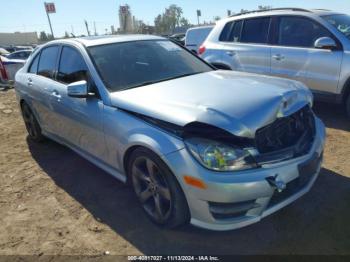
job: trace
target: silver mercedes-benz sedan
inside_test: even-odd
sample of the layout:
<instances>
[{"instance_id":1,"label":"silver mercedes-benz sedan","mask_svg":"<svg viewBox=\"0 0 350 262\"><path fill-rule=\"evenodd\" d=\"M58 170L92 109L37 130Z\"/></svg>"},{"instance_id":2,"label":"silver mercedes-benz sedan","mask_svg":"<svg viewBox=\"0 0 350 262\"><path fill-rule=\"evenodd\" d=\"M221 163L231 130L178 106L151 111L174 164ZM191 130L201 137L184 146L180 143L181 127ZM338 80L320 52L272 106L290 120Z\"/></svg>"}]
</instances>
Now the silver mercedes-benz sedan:
<instances>
[{"instance_id":1,"label":"silver mercedes-benz sedan","mask_svg":"<svg viewBox=\"0 0 350 262\"><path fill-rule=\"evenodd\" d=\"M144 211L152 221L162 226L173 227L189 222L200 227L216 230L229 230L252 224L292 202L310 190L320 172L325 136L324 124L312 112L312 93L302 84L295 81L252 74L217 70L187 50L168 40L154 36L124 35L52 41L36 50L16 76L16 91L25 124L31 139L38 142L48 138L67 146L123 182L130 182Z\"/></svg>"}]
</instances>

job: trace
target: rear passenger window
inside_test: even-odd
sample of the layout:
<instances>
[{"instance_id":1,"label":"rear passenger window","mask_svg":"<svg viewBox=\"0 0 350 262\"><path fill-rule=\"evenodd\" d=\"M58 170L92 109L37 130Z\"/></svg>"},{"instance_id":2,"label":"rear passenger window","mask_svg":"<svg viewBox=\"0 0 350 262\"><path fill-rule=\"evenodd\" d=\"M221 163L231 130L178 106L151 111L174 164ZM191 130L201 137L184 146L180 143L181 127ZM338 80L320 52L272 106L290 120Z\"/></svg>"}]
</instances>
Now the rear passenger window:
<instances>
[{"instance_id":1,"label":"rear passenger window","mask_svg":"<svg viewBox=\"0 0 350 262\"><path fill-rule=\"evenodd\" d=\"M231 33L232 26L234 22L228 22L224 27L220 35L219 40L220 41L222 41L227 42Z\"/></svg>"},{"instance_id":2,"label":"rear passenger window","mask_svg":"<svg viewBox=\"0 0 350 262\"><path fill-rule=\"evenodd\" d=\"M51 46L53 47L48 47L42 50L41 53L37 74L48 78L53 78L55 69L58 51L58 47L56 46Z\"/></svg>"},{"instance_id":3,"label":"rear passenger window","mask_svg":"<svg viewBox=\"0 0 350 262\"><path fill-rule=\"evenodd\" d=\"M68 84L82 80L88 80L87 76L88 72L87 66L80 53L74 49L70 47L64 47L62 51L60 62L59 69L57 76L57 80L64 83Z\"/></svg>"},{"instance_id":4,"label":"rear passenger window","mask_svg":"<svg viewBox=\"0 0 350 262\"><path fill-rule=\"evenodd\" d=\"M244 23L240 42L244 43L248 43L265 44L268 42L268 35L270 22L270 18L259 18L255 19L249 19L244 21Z\"/></svg>"},{"instance_id":5,"label":"rear passenger window","mask_svg":"<svg viewBox=\"0 0 350 262\"><path fill-rule=\"evenodd\" d=\"M30 73L36 74L37 73L38 63L40 55L39 53L37 56L36 54L36 56L32 62L28 71Z\"/></svg>"},{"instance_id":6,"label":"rear passenger window","mask_svg":"<svg viewBox=\"0 0 350 262\"><path fill-rule=\"evenodd\" d=\"M301 47L309 48L313 47L316 40L321 37L331 37L331 34L323 27L317 23L309 19L301 17L281 17L280 20L279 26L278 41L278 45L286 46Z\"/></svg>"},{"instance_id":7,"label":"rear passenger window","mask_svg":"<svg viewBox=\"0 0 350 262\"><path fill-rule=\"evenodd\" d=\"M235 22L230 35L229 40L231 42L239 42L240 40L241 33L243 22L244 21L239 21Z\"/></svg>"},{"instance_id":8,"label":"rear passenger window","mask_svg":"<svg viewBox=\"0 0 350 262\"><path fill-rule=\"evenodd\" d=\"M243 21L242 20L240 21L234 21L227 23L222 31L222 32L219 39L220 41L229 42L239 42L242 28Z\"/></svg>"}]
</instances>

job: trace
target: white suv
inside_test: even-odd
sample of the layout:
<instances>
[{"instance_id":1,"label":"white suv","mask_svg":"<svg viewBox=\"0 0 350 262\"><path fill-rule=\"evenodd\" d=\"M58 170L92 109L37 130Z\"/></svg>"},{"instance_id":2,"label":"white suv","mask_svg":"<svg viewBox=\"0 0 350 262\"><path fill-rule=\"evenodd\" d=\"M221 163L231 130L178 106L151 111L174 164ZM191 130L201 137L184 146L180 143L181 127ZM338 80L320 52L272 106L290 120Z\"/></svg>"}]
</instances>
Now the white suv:
<instances>
[{"instance_id":1,"label":"white suv","mask_svg":"<svg viewBox=\"0 0 350 262\"><path fill-rule=\"evenodd\" d=\"M301 81L309 87L314 93L316 100L322 100L345 104L349 117L350 114L350 16L325 10L308 10L296 8L280 8L266 11L256 11L232 16L226 19L219 21L199 50L200 56L208 62L220 69L226 69L278 76Z\"/></svg>"}]
</instances>

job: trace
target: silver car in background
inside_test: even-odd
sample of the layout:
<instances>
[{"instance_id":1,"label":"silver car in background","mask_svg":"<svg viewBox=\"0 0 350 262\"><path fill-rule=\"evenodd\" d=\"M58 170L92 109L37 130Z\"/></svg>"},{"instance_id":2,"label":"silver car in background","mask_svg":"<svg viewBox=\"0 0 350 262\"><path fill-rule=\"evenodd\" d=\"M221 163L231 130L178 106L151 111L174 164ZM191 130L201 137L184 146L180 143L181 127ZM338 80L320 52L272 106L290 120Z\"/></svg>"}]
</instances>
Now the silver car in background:
<instances>
[{"instance_id":1,"label":"silver car in background","mask_svg":"<svg viewBox=\"0 0 350 262\"><path fill-rule=\"evenodd\" d=\"M307 85L313 92L316 100L339 103L343 103L350 118L350 16L326 10L308 10L297 8L280 8L267 11L255 11L233 16L219 21L200 49L201 57L221 69L229 69L288 78L300 81Z\"/></svg>"},{"instance_id":2,"label":"silver car in background","mask_svg":"<svg viewBox=\"0 0 350 262\"><path fill-rule=\"evenodd\" d=\"M194 27L187 30L185 38L185 47L191 51L196 54L198 53L200 47L210 33L214 26L201 26L199 27Z\"/></svg>"},{"instance_id":3,"label":"silver car in background","mask_svg":"<svg viewBox=\"0 0 350 262\"><path fill-rule=\"evenodd\" d=\"M229 230L251 224L287 205L309 191L320 171L325 138L325 127L312 111L312 94L303 84L294 81L245 73L216 70L186 49L160 37L133 35L98 37L52 41L37 49L25 65L16 75L16 93L30 139L39 142L49 138L67 146L123 182L130 182L144 211L152 221L162 226L173 227L190 221L193 225L214 230Z\"/></svg>"}]
</instances>

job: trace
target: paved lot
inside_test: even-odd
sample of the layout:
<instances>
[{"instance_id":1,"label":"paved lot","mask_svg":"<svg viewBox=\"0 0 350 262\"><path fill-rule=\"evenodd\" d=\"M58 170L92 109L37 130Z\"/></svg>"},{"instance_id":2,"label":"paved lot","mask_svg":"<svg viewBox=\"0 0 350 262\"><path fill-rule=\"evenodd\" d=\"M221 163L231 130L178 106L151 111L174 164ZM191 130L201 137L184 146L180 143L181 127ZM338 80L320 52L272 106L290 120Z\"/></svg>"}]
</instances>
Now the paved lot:
<instances>
[{"instance_id":1,"label":"paved lot","mask_svg":"<svg viewBox=\"0 0 350 262\"><path fill-rule=\"evenodd\" d=\"M25 129L19 114L13 90L0 92L0 254L49 254L102 255L106 250L113 254L162 254L166 253L175 254L350 254L350 121L346 119L341 109L332 105L320 104L316 105L315 111L327 124L327 142L324 167L313 189L305 196L286 208L266 218L259 223L239 230L227 232L215 232L203 230L188 226L175 230L161 230L147 220L138 206L131 190L99 169L66 148L50 141L43 144L35 144L27 140Z\"/></svg>"}]
</instances>

